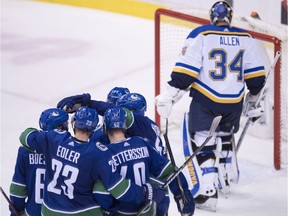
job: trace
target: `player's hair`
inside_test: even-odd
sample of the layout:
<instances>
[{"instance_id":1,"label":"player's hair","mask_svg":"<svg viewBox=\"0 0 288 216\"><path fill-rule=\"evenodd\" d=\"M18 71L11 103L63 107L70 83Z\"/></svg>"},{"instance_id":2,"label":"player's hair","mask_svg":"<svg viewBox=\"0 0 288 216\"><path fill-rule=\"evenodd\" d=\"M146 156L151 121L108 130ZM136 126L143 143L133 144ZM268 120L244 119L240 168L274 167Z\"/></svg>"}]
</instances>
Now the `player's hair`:
<instances>
[{"instance_id":1,"label":"player's hair","mask_svg":"<svg viewBox=\"0 0 288 216\"><path fill-rule=\"evenodd\" d=\"M85 107L80 107L75 113L72 119L72 128L75 129L75 128L84 130L88 131L92 131L96 128L99 121L99 119L97 111L96 110L83 106Z\"/></svg>"},{"instance_id":2,"label":"player's hair","mask_svg":"<svg viewBox=\"0 0 288 216\"><path fill-rule=\"evenodd\" d=\"M229 26L231 23L233 14L233 10L232 8L227 2L223 1L218 1L212 6L209 13L210 17L210 20L213 25L217 25L218 22L226 22Z\"/></svg>"},{"instance_id":3,"label":"player's hair","mask_svg":"<svg viewBox=\"0 0 288 216\"><path fill-rule=\"evenodd\" d=\"M104 115L104 125L106 132L107 130L116 129L127 129L126 118L126 112L123 108L119 106L117 106L107 109Z\"/></svg>"},{"instance_id":4,"label":"player's hair","mask_svg":"<svg viewBox=\"0 0 288 216\"><path fill-rule=\"evenodd\" d=\"M55 108L51 108L44 110L41 114L39 120L39 125L42 130L52 130L57 128L60 127L63 129L68 130L68 120L69 118L68 113L61 109Z\"/></svg>"},{"instance_id":5,"label":"player's hair","mask_svg":"<svg viewBox=\"0 0 288 216\"><path fill-rule=\"evenodd\" d=\"M125 87L115 87L108 93L107 98L107 102L115 105L117 100L122 96L126 94L130 93L129 89Z\"/></svg>"},{"instance_id":6,"label":"player's hair","mask_svg":"<svg viewBox=\"0 0 288 216\"><path fill-rule=\"evenodd\" d=\"M124 95L117 100L116 105L118 105L125 108L130 110L130 111L138 113L142 115L144 115L147 108L147 104L146 100L144 96L138 93L131 93Z\"/></svg>"}]
</instances>

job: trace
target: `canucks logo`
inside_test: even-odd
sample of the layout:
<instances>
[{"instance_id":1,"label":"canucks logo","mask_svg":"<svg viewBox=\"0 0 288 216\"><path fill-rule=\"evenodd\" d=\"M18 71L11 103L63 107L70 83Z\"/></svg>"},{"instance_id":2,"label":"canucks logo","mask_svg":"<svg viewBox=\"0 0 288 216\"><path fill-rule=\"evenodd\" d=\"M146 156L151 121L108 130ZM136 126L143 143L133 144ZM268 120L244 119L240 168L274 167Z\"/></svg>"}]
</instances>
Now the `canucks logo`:
<instances>
[{"instance_id":1,"label":"canucks logo","mask_svg":"<svg viewBox=\"0 0 288 216\"><path fill-rule=\"evenodd\" d=\"M109 149L107 147L99 142L96 142L96 146L99 150L103 151L107 151Z\"/></svg>"},{"instance_id":2,"label":"canucks logo","mask_svg":"<svg viewBox=\"0 0 288 216\"><path fill-rule=\"evenodd\" d=\"M59 112L57 111L53 111L51 115L52 116L57 117L55 116L59 116Z\"/></svg>"}]
</instances>

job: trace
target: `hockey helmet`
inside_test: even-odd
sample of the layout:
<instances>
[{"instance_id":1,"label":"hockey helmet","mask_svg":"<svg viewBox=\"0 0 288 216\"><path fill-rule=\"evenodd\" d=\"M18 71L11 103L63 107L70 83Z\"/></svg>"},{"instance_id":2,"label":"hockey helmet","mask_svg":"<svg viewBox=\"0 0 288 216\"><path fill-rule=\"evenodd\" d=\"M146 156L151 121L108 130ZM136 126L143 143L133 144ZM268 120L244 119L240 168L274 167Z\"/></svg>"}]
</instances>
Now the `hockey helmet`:
<instances>
[{"instance_id":1,"label":"hockey helmet","mask_svg":"<svg viewBox=\"0 0 288 216\"><path fill-rule=\"evenodd\" d=\"M39 125L42 130L51 130L55 129L59 126L61 126L63 129L68 130L68 120L69 118L68 113L61 109L55 108L49 108L51 109L44 110L41 114L40 118L39 119Z\"/></svg>"},{"instance_id":2,"label":"hockey helmet","mask_svg":"<svg viewBox=\"0 0 288 216\"><path fill-rule=\"evenodd\" d=\"M95 130L99 121L99 119L97 111L93 109L86 107L80 107L75 113L72 119L72 123L73 129L75 128L84 130L91 131Z\"/></svg>"},{"instance_id":3,"label":"hockey helmet","mask_svg":"<svg viewBox=\"0 0 288 216\"><path fill-rule=\"evenodd\" d=\"M138 93L132 93L124 95L117 100L116 105L118 105L127 109L128 109L133 112L140 113L138 114L144 115L147 108L147 104L146 100L144 96Z\"/></svg>"},{"instance_id":4,"label":"hockey helmet","mask_svg":"<svg viewBox=\"0 0 288 216\"><path fill-rule=\"evenodd\" d=\"M107 110L106 111L104 115L104 122L105 128L106 130L115 129L127 129L126 120L126 114L125 110L121 107L120 106L116 106Z\"/></svg>"},{"instance_id":5,"label":"hockey helmet","mask_svg":"<svg viewBox=\"0 0 288 216\"><path fill-rule=\"evenodd\" d=\"M126 94L130 93L129 89L125 87L115 87L108 93L107 98L107 102L115 105L117 100L122 96Z\"/></svg>"}]
</instances>

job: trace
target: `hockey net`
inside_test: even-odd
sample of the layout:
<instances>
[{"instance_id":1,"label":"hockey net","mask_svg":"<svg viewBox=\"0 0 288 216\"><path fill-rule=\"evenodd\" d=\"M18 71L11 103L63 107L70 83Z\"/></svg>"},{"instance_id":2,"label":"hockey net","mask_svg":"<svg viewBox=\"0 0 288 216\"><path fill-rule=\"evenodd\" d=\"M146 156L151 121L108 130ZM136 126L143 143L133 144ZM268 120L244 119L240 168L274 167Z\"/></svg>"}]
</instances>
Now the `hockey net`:
<instances>
[{"instance_id":1,"label":"hockey net","mask_svg":"<svg viewBox=\"0 0 288 216\"><path fill-rule=\"evenodd\" d=\"M287 166L287 139L288 135L287 129L288 123L287 95L287 29L276 26L251 17L235 17L234 14L232 25L249 31L263 48L263 52L259 53L265 60L265 67L267 71L270 69L275 55L278 50L282 53L277 63L268 80L269 92L269 108L266 116L265 125L253 124L249 131L250 135L259 136L259 127L261 127L261 136L265 138L274 138L274 163L275 169L279 170L283 166ZM195 28L201 25L210 23L207 11L187 9L158 9L155 14L155 96L163 92L167 83L170 79L170 75L175 63L177 57L181 50L187 35ZM183 117L183 113L188 111L191 100L187 92L173 107L169 120L169 126L181 127ZM155 119L162 130L164 125L164 120L160 118L155 109ZM247 121L242 117L241 122Z\"/></svg>"}]
</instances>

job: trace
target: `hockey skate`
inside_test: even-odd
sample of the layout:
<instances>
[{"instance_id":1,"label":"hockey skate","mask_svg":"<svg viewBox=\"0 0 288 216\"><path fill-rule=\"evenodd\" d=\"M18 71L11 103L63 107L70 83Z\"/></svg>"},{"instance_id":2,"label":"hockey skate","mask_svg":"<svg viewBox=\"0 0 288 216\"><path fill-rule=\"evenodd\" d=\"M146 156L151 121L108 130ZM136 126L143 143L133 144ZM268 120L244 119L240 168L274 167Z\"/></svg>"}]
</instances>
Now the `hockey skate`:
<instances>
[{"instance_id":1,"label":"hockey skate","mask_svg":"<svg viewBox=\"0 0 288 216\"><path fill-rule=\"evenodd\" d=\"M216 191L216 193L212 196L211 197L203 195L198 195L198 196L194 198L195 202L195 206L196 208L205 210L209 211L216 212L216 210L218 199L218 191Z\"/></svg>"}]
</instances>

